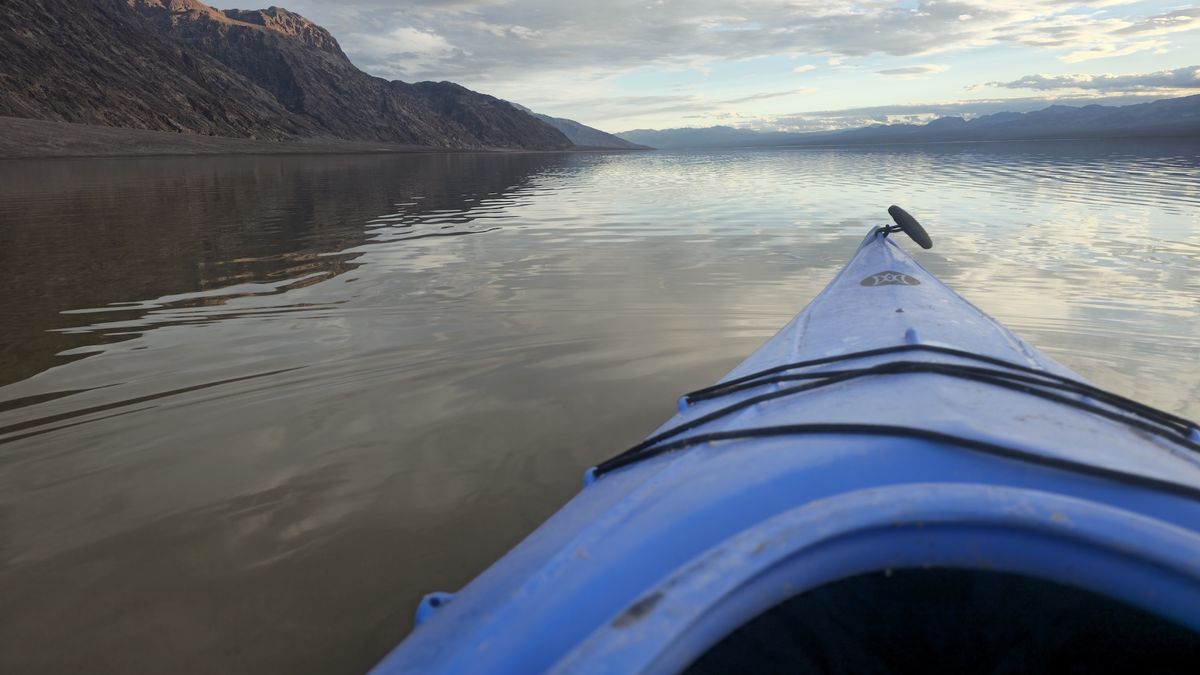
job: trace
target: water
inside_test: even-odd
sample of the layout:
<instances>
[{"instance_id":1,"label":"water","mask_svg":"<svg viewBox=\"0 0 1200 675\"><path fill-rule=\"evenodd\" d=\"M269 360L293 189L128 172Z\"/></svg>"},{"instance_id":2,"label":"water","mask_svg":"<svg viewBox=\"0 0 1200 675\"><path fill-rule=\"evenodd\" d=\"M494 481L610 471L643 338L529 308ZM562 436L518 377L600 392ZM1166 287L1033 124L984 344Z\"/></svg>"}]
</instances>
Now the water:
<instances>
[{"instance_id":1,"label":"water","mask_svg":"<svg viewBox=\"0 0 1200 675\"><path fill-rule=\"evenodd\" d=\"M1134 142L947 145L885 149L799 149L617 155L559 154L92 160L0 163L0 666L3 672L358 673L407 633L414 604L425 591L457 588L514 544L574 493L585 468L635 442L670 415L677 394L710 383L772 334L824 285L893 201L925 222L937 245L917 257L959 292L1095 383L1184 416L1200 417L1200 153L1193 143Z\"/></svg>"}]
</instances>

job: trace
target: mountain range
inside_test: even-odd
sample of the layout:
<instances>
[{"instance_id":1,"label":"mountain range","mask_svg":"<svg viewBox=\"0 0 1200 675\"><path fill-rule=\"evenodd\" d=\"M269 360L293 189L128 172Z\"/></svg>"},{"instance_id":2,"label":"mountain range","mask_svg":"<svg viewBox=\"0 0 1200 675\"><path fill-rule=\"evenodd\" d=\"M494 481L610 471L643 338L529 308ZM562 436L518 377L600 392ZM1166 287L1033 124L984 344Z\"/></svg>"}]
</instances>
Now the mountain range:
<instances>
[{"instance_id":1,"label":"mountain range","mask_svg":"<svg viewBox=\"0 0 1200 675\"><path fill-rule=\"evenodd\" d=\"M197 0L86 0L78 2L39 0L0 0L0 155L9 156L137 151L144 154L246 151L519 150L621 149L801 145L836 145L1081 138L1200 135L1200 95L1125 106L1054 106L1027 113L998 113L974 118L944 117L925 124L879 124L851 130L799 133L719 127L631 131L613 135L570 120L537 113L519 105L447 82L408 83L373 77L354 66L331 33L301 16L277 6L262 10L218 10Z\"/></svg>"},{"instance_id":2,"label":"mountain range","mask_svg":"<svg viewBox=\"0 0 1200 675\"><path fill-rule=\"evenodd\" d=\"M797 133L774 131L763 132L726 126L658 130L640 129L616 134L627 141L663 149L698 147L729 147L807 145L844 145L965 141L986 141L1164 136L1200 136L1200 94L1123 106L1088 105L1080 107L1057 105L1026 113L1004 112L967 119L960 117L942 117L923 125L903 124L881 124L841 131Z\"/></svg>"},{"instance_id":3,"label":"mountain range","mask_svg":"<svg viewBox=\"0 0 1200 675\"><path fill-rule=\"evenodd\" d=\"M548 115L537 113L519 104L513 103L513 105L554 127L566 135L573 143L582 148L595 148L641 150L653 149L648 146L638 144L569 119L553 117Z\"/></svg>"},{"instance_id":4,"label":"mountain range","mask_svg":"<svg viewBox=\"0 0 1200 675\"><path fill-rule=\"evenodd\" d=\"M577 147L556 125L502 100L449 82L404 83L371 76L355 67L329 32L299 15L277 7L261 10L218 10L196 0L87 0L80 2L48 2L40 0L2 0L0 12L0 116L155 131L273 141L296 139L369 142L439 149L508 149L563 150Z\"/></svg>"}]
</instances>

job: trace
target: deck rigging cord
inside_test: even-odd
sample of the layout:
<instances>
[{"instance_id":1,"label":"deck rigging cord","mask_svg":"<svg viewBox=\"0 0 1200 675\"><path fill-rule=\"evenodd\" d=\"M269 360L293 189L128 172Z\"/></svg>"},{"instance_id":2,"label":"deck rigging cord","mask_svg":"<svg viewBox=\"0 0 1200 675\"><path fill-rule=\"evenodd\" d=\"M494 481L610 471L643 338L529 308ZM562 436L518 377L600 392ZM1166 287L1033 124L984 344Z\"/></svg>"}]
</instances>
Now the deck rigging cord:
<instances>
[{"instance_id":1,"label":"deck rigging cord","mask_svg":"<svg viewBox=\"0 0 1200 675\"><path fill-rule=\"evenodd\" d=\"M1200 490L1181 488L1178 484L1060 459L957 436L910 427L866 424L798 424L699 434L671 441L682 434L760 403L813 390L862 377L920 373L953 377L1005 388L1069 406L1154 434L1200 455L1198 426L1184 418L1153 408L1071 378L992 357L934 345L909 344L862 351L776 366L686 394L682 400L688 405L763 386L799 381L808 382L747 398L654 435L618 455L595 466L595 477L649 457L707 442L790 434L832 433L889 435L936 440L995 454L1113 478L1117 477L1162 487L1161 482L1200 498ZM923 350L999 366L995 368L945 362L895 361L867 367L810 373L795 373L790 371L875 356ZM1078 395L1084 399L1071 398L1055 391Z\"/></svg>"}]
</instances>

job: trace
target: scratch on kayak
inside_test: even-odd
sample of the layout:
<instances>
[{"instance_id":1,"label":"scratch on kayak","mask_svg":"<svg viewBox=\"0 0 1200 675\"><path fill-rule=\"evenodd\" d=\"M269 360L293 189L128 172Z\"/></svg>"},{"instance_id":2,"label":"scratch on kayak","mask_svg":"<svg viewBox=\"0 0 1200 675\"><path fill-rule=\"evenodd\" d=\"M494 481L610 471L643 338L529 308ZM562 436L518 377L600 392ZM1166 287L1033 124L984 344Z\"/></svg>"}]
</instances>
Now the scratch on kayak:
<instances>
[{"instance_id":1,"label":"scratch on kayak","mask_svg":"<svg viewBox=\"0 0 1200 675\"><path fill-rule=\"evenodd\" d=\"M612 625L617 628L626 628L636 623L650 613L653 609L664 597L662 592L656 592L639 600L631 606L615 619L613 620Z\"/></svg>"}]
</instances>

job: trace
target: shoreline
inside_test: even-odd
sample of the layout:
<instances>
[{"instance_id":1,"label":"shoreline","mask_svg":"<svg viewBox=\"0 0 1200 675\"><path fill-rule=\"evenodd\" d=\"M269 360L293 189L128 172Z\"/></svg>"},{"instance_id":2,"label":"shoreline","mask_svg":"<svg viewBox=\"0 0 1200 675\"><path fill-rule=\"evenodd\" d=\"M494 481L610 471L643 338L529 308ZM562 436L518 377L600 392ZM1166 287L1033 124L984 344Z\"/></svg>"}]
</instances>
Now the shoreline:
<instances>
[{"instance_id":1,"label":"shoreline","mask_svg":"<svg viewBox=\"0 0 1200 675\"><path fill-rule=\"evenodd\" d=\"M530 150L499 148L458 149L335 139L302 139L278 141L209 136L10 117L0 117L0 160L43 159L250 155L430 154L556 152L640 152L636 149L580 147L564 150Z\"/></svg>"},{"instance_id":2,"label":"shoreline","mask_svg":"<svg viewBox=\"0 0 1200 675\"><path fill-rule=\"evenodd\" d=\"M889 141L885 142L867 141L832 143L804 143L692 146L673 148L655 148L666 151L689 150L712 150L797 149L803 148L824 149L832 149L883 148L901 146L918 146L968 144L997 144L1084 142L1176 140L1181 139L1200 141L1200 133L1149 133L1143 134L1059 136L1005 138L995 139L956 139Z\"/></svg>"},{"instance_id":3,"label":"shoreline","mask_svg":"<svg viewBox=\"0 0 1200 675\"><path fill-rule=\"evenodd\" d=\"M0 116L0 162L30 159L76 159L176 157L345 155L512 153L552 154L581 152L596 153L628 153L654 151L699 151L794 149L865 149L890 147L968 144L1013 144L1039 142L1200 140L1197 134L1157 134L999 139L977 139L787 143L765 145L740 144L667 148L625 148L582 146L559 150L496 148L451 148L323 138L296 139L277 141L177 133Z\"/></svg>"}]
</instances>

